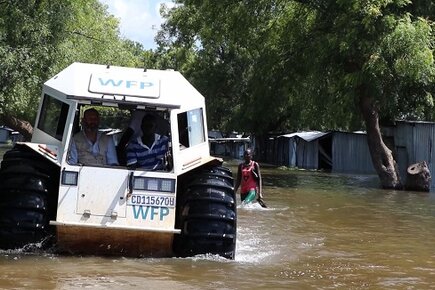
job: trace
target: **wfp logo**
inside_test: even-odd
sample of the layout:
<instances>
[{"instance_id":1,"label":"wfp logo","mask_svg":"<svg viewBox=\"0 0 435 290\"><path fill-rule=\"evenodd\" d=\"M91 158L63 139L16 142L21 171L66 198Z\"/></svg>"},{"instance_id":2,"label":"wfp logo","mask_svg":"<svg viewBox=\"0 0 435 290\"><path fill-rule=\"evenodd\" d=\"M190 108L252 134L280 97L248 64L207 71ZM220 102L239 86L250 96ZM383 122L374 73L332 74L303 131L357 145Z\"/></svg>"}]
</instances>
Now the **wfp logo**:
<instances>
[{"instance_id":1,"label":"wfp logo","mask_svg":"<svg viewBox=\"0 0 435 290\"><path fill-rule=\"evenodd\" d=\"M129 96L149 98L159 98L160 94L160 80L157 78L151 78L147 76L130 74L116 73L98 73L91 75L89 86L89 92L107 95L112 95Z\"/></svg>"},{"instance_id":2,"label":"wfp logo","mask_svg":"<svg viewBox=\"0 0 435 290\"><path fill-rule=\"evenodd\" d=\"M100 77L98 78L100 86L107 87L123 88L130 89L148 89L154 86L153 82L146 81L126 80L105 79L104 79Z\"/></svg>"}]
</instances>

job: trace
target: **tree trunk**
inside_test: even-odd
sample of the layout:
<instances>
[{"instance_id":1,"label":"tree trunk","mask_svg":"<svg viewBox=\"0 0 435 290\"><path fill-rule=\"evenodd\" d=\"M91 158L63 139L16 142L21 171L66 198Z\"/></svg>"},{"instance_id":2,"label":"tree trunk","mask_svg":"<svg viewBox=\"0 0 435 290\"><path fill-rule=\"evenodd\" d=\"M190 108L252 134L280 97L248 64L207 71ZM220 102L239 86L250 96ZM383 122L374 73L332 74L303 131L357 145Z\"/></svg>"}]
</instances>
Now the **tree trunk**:
<instances>
[{"instance_id":1,"label":"tree trunk","mask_svg":"<svg viewBox=\"0 0 435 290\"><path fill-rule=\"evenodd\" d=\"M431 174L426 162L423 161L418 163L410 165L407 170L407 177L405 186L406 190L423 191L429 192L431 184Z\"/></svg>"},{"instance_id":2,"label":"tree trunk","mask_svg":"<svg viewBox=\"0 0 435 290\"><path fill-rule=\"evenodd\" d=\"M24 141L30 141L33 133L33 129L32 125L28 122L23 120L21 120L13 116L6 114L2 114L0 117L1 121L8 127L16 131L23 135L24 139Z\"/></svg>"},{"instance_id":3,"label":"tree trunk","mask_svg":"<svg viewBox=\"0 0 435 290\"><path fill-rule=\"evenodd\" d=\"M393 157L392 151L387 147L383 141L379 125L379 117L378 110L373 102L373 99L369 95L367 87L365 85L361 85L357 90L357 95L359 99L359 107L366 125L368 145L372 160L373 165L380 179L382 188L387 189L402 189L403 187L402 183L401 183L397 165Z\"/></svg>"}]
</instances>

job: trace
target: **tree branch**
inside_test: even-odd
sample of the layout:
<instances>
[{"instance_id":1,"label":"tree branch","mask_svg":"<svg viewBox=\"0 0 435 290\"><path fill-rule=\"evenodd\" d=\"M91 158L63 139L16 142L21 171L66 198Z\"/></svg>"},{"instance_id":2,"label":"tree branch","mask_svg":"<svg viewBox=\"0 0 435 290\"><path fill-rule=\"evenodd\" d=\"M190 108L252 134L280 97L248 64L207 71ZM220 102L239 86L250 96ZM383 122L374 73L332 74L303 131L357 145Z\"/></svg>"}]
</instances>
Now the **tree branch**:
<instances>
[{"instance_id":1,"label":"tree branch","mask_svg":"<svg viewBox=\"0 0 435 290\"><path fill-rule=\"evenodd\" d=\"M25 139L25 141L30 141L33 133L33 129L32 125L28 122L7 114L1 114L0 116L0 120L8 127L16 131L17 131L23 135Z\"/></svg>"}]
</instances>

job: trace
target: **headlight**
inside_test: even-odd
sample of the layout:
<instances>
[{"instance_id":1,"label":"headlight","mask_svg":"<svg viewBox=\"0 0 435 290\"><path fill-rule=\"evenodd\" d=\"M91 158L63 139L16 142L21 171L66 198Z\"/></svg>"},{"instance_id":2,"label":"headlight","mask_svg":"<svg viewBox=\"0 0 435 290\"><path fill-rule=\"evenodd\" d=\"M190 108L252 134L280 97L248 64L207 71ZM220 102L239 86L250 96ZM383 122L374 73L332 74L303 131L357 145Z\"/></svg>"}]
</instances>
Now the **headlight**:
<instances>
[{"instance_id":1,"label":"headlight","mask_svg":"<svg viewBox=\"0 0 435 290\"><path fill-rule=\"evenodd\" d=\"M64 171L66 170L62 171L62 177L61 181L62 185L77 185L78 176L78 172L68 171Z\"/></svg>"},{"instance_id":2,"label":"headlight","mask_svg":"<svg viewBox=\"0 0 435 290\"><path fill-rule=\"evenodd\" d=\"M175 180L173 179L149 178L151 177L134 177L133 188L135 190L157 191L161 192L165 192L174 193L175 191Z\"/></svg>"}]
</instances>

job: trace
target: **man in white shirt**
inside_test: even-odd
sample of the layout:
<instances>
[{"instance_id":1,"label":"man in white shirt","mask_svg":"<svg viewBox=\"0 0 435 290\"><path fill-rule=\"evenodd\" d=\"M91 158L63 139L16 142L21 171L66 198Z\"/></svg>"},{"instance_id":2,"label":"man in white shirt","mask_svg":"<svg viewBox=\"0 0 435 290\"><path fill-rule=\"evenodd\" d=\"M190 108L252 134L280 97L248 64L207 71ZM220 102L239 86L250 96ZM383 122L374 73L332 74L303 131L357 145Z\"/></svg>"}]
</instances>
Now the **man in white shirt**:
<instances>
[{"instance_id":1,"label":"man in white shirt","mask_svg":"<svg viewBox=\"0 0 435 290\"><path fill-rule=\"evenodd\" d=\"M119 165L117 158L115 145L112 138L99 132L100 117L98 111L93 108L85 110L82 122L82 130L74 135L70 150L69 164L74 164L91 165L95 166L104 165Z\"/></svg>"}]
</instances>

